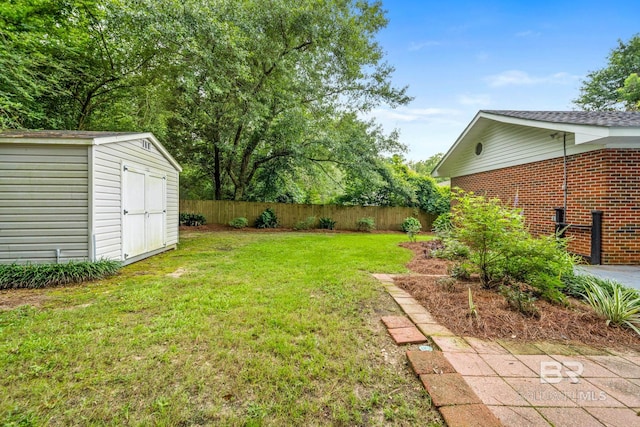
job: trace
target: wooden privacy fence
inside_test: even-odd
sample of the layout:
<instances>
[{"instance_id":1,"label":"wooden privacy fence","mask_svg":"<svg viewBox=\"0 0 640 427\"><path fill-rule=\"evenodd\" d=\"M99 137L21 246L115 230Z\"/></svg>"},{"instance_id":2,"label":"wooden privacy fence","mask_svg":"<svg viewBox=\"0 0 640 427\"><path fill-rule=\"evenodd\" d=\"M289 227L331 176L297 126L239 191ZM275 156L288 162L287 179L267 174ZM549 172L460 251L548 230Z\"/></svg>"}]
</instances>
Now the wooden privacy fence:
<instances>
[{"instance_id":1,"label":"wooden privacy fence","mask_svg":"<svg viewBox=\"0 0 640 427\"><path fill-rule=\"evenodd\" d=\"M233 219L239 217L246 217L252 226L255 220L265 209L271 207L277 215L280 226L286 228L293 228L295 224L312 216L317 220L322 217L327 217L336 221L336 229L347 230L355 230L357 221L364 217L373 217L378 230L401 230L401 223L408 217L415 217L419 219L424 231L430 231L432 223L435 219L436 215L425 213L417 208L393 207L321 205L289 204L275 203L201 200L180 200L180 213L198 213L204 215L208 223L217 224L227 224Z\"/></svg>"}]
</instances>

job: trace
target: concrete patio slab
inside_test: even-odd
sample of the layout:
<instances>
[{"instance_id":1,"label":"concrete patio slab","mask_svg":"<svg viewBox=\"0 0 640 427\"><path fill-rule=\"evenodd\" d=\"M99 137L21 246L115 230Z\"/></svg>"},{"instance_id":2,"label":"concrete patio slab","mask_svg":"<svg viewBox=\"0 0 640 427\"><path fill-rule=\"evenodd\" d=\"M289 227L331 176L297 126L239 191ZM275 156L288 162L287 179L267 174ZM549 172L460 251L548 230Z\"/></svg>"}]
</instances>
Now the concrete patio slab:
<instances>
[{"instance_id":1,"label":"concrete patio slab","mask_svg":"<svg viewBox=\"0 0 640 427\"><path fill-rule=\"evenodd\" d=\"M481 403L481 401L459 373L451 373L449 374L430 374L420 375L420 379L431 397L433 404L438 407L443 406L460 405L464 405Z\"/></svg>"},{"instance_id":2,"label":"concrete patio slab","mask_svg":"<svg viewBox=\"0 0 640 427\"><path fill-rule=\"evenodd\" d=\"M434 374L455 373L456 371L446 358L445 358L443 353L439 351L407 351L407 356L409 363L413 370L417 375Z\"/></svg>"},{"instance_id":3,"label":"concrete patio slab","mask_svg":"<svg viewBox=\"0 0 640 427\"><path fill-rule=\"evenodd\" d=\"M416 325L422 333L428 336L455 336L450 330L443 326L436 323L417 323Z\"/></svg>"},{"instance_id":4,"label":"concrete patio slab","mask_svg":"<svg viewBox=\"0 0 640 427\"><path fill-rule=\"evenodd\" d=\"M484 405L480 404L473 404L475 405L449 406L440 408L440 411L448 427L497 427L502 425L495 415Z\"/></svg>"},{"instance_id":5,"label":"concrete patio slab","mask_svg":"<svg viewBox=\"0 0 640 427\"><path fill-rule=\"evenodd\" d=\"M627 408L586 408L587 413L588 412L606 426L613 427L627 427L636 426L640 423L640 418L634 410Z\"/></svg>"},{"instance_id":6,"label":"concrete patio slab","mask_svg":"<svg viewBox=\"0 0 640 427\"><path fill-rule=\"evenodd\" d=\"M450 362L457 372L464 376L495 376L496 374L490 366L476 353L457 353L449 352L445 354L446 359Z\"/></svg>"},{"instance_id":7,"label":"concrete patio slab","mask_svg":"<svg viewBox=\"0 0 640 427\"><path fill-rule=\"evenodd\" d=\"M556 426L569 426L592 427L602 427L603 425L595 418L585 410L581 408L540 408L539 411L549 422Z\"/></svg>"},{"instance_id":8,"label":"concrete patio slab","mask_svg":"<svg viewBox=\"0 0 640 427\"><path fill-rule=\"evenodd\" d=\"M530 377L539 379L540 375L522 362L515 356L510 354L504 355L483 354L481 356L498 375L504 377Z\"/></svg>"},{"instance_id":9,"label":"concrete patio slab","mask_svg":"<svg viewBox=\"0 0 640 427\"><path fill-rule=\"evenodd\" d=\"M503 378L514 390L534 407L577 407L576 403L550 384L541 384L539 378Z\"/></svg>"},{"instance_id":10,"label":"concrete patio slab","mask_svg":"<svg viewBox=\"0 0 640 427\"><path fill-rule=\"evenodd\" d=\"M431 336L432 339L440 349L444 352L460 352L475 353L472 347L468 344L461 338L454 336Z\"/></svg>"},{"instance_id":11,"label":"concrete patio slab","mask_svg":"<svg viewBox=\"0 0 640 427\"><path fill-rule=\"evenodd\" d=\"M573 383L567 380L564 380L552 385L569 399L576 403L577 406L585 408L590 407L623 407L624 405L610 394L606 393L603 389L585 380L581 380L577 383Z\"/></svg>"},{"instance_id":12,"label":"concrete patio slab","mask_svg":"<svg viewBox=\"0 0 640 427\"><path fill-rule=\"evenodd\" d=\"M482 354L508 354L508 351L506 349L496 342L482 340L478 338L472 337L462 337L477 353Z\"/></svg>"},{"instance_id":13,"label":"concrete patio slab","mask_svg":"<svg viewBox=\"0 0 640 427\"><path fill-rule=\"evenodd\" d=\"M437 324L436 320L428 313L411 313L407 315L409 316L409 318L416 324L428 323L429 324Z\"/></svg>"},{"instance_id":14,"label":"concrete patio slab","mask_svg":"<svg viewBox=\"0 0 640 427\"><path fill-rule=\"evenodd\" d=\"M640 386L623 378L589 378L587 381L605 392L607 396L611 396L629 407L640 407Z\"/></svg>"},{"instance_id":15,"label":"concrete patio slab","mask_svg":"<svg viewBox=\"0 0 640 427\"><path fill-rule=\"evenodd\" d=\"M640 289L640 266L607 265L580 265L575 268L576 274L588 274L600 277L606 279L612 279L628 287Z\"/></svg>"},{"instance_id":16,"label":"concrete patio slab","mask_svg":"<svg viewBox=\"0 0 640 427\"><path fill-rule=\"evenodd\" d=\"M481 400L487 405L516 406L527 406L528 402L513 389L501 378L496 376L490 377L465 376L464 378Z\"/></svg>"},{"instance_id":17,"label":"concrete patio slab","mask_svg":"<svg viewBox=\"0 0 640 427\"><path fill-rule=\"evenodd\" d=\"M489 406L489 409L495 414L505 427L549 427L550 425L542 416L538 411L531 407L503 406Z\"/></svg>"},{"instance_id":18,"label":"concrete patio slab","mask_svg":"<svg viewBox=\"0 0 640 427\"><path fill-rule=\"evenodd\" d=\"M619 376L592 360L583 356L575 356L571 357L554 355L553 358L565 366L571 366L576 363L580 363L581 372L579 376L583 378L594 378L617 377Z\"/></svg>"},{"instance_id":19,"label":"concrete patio slab","mask_svg":"<svg viewBox=\"0 0 640 427\"><path fill-rule=\"evenodd\" d=\"M640 379L640 367L630 361L619 356L589 356L588 358L594 361L608 370L624 378L631 378Z\"/></svg>"}]
</instances>

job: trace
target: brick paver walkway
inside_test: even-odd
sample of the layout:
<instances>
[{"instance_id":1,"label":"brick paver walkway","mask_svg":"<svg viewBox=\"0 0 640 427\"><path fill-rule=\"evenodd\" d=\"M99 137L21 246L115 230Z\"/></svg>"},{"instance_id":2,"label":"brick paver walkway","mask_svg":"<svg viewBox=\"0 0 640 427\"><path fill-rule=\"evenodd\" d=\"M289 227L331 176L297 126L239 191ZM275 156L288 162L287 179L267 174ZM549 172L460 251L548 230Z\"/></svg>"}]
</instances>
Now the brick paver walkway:
<instances>
[{"instance_id":1,"label":"brick paver walkway","mask_svg":"<svg viewBox=\"0 0 640 427\"><path fill-rule=\"evenodd\" d=\"M373 275L380 280L418 330L430 338L442 352L408 352L409 361L449 426L494 425L515 426L612 426L617 427L640 426L640 352L603 351L584 346L563 345L554 343L521 343L506 341L487 341L471 337L458 337L446 328L436 323L429 313L408 294L393 284L393 275ZM393 322L407 329L410 325L397 318Z\"/></svg>"}]
</instances>

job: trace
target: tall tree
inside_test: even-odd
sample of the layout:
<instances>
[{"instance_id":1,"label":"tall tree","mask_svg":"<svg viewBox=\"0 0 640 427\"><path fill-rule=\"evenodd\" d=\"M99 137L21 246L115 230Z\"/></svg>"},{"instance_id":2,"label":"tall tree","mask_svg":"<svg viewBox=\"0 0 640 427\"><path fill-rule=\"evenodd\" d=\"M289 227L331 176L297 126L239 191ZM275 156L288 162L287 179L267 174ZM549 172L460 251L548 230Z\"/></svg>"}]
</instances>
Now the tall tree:
<instances>
[{"instance_id":1,"label":"tall tree","mask_svg":"<svg viewBox=\"0 0 640 427\"><path fill-rule=\"evenodd\" d=\"M211 176L215 198L244 199L256 185L256 179L267 172L285 175L302 166L326 171L328 164L348 168L369 162L382 151L396 151L402 148L396 139L383 136L378 129L357 119L356 112L366 111L383 102L395 106L409 101L404 89L396 89L389 83L393 68L384 62L381 48L372 40L375 33L386 24L380 4L349 0L304 2L292 0L270 0L267 7L262 0L236 1L184 2L182 46L180 57L185 63L176 77L179 113L171 123L176 143L174 147L181 157L195 162Z\"/></svg>"},{"instance_id":2,"label":"tall tree","mask_svg":"<svg viewBox=\"0 0 640 427\"><path fill-rule=\"evenodd\" d=\"M627 42L618 41L618 46L609 53L607 66L599 70L590 72L582 83L579 97L572 102L583 110L621 110L633 108L634 102L627 99L631 95L626 91L621 91L625 86L625 81L634 74L640 74L640 35L636 35Z\"/></svg>"}]
</instances>

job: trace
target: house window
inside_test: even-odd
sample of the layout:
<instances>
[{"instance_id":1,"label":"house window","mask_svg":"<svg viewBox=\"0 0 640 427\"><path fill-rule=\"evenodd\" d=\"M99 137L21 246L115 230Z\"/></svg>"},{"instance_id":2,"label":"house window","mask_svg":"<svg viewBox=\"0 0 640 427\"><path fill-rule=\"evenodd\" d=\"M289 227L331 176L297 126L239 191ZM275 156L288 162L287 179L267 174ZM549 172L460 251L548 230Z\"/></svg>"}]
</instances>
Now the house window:
<instances>
[{"instance_id":1,"label":"house window","mask_svg":"<svg viewBox=\"0 0 640 427\"><path fill-rule=\"evenodd\" d=\"M477 143L475 149L475 153L476 155L480 155L482 153L483 147L482 143L478 142L480 143Z\"/></svg>"}]
</instances>

